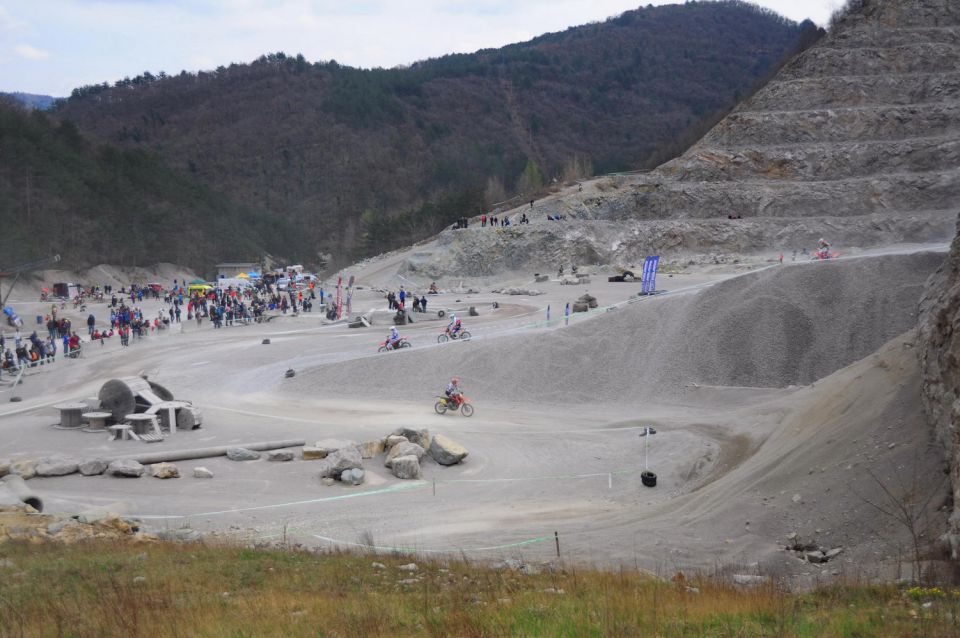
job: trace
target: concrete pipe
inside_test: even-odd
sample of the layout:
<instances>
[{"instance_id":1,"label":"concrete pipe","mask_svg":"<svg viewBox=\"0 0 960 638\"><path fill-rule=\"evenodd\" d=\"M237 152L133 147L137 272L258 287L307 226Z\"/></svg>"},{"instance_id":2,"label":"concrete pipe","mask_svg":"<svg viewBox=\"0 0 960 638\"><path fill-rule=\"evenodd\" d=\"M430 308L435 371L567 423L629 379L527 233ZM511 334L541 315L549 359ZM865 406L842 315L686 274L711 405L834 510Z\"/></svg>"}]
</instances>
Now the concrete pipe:
<instances>
[{"instance_id":1,"label":"concrete pipe","mask_svg":"<svg viewBox=\"0 0 960 638\"><path fill-rule=\"evenodd\" d=\"M37 512L42 512L44 507L42 500L28 487L21 476L12 474L6 476L1 479L11 492L22 502L33 507Z\"/></svg>"},{"instance_id":2,"label":"concrete pipe","mask_svg":"<svg viewBox=\"0 0 960 638\"><path fill-rule=\"evenodd\" d=\"M197 459L209 458L226 455L228 450L236 448L243 448L255 451L263 451L295 447L301 447L305 445L305 440L283 440L285 441L262 442L247 444L238 444L189 450L171 451L113 457L109 460L133 460L145 465L166 462L174 462Z\"/></svg>"}]
</instances>

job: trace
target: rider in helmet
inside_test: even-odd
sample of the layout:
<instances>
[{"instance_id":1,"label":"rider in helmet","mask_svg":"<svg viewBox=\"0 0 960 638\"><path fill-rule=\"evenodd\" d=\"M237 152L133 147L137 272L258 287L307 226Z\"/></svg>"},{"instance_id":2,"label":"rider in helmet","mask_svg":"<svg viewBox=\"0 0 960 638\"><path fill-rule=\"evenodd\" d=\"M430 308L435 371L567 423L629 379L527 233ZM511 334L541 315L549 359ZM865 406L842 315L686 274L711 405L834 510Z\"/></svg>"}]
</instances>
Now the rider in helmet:
<instances>
[{"instance_id":1,"label":"rider in helmet","mask_svg":"<svg viewBox=\"0 0 960 638\"><path fill-rule=\"evenodd\" d=\"M389 336L387 341L390 348L395 349L398 347L400 336L396 327L397 326L391 326Z\"/></svg>"},{"instance_id":2,"label":"rider in helmet","mask_svg":"<svg viewBox=\"0 0 960 638\"><path fill-rule=\"evenodd\" d=\"M462 400L462 391L459 385L459 377L454 376L446 388L445 393L448 399L449 400L454 403L455 407L458 407Z\"/></svg>"},{"instance_id":3,"label":"rider in helmet","mask_svg":"<svg viewBox=\"0 0 960 638\"><path fill-rule=\"evenodd\" d=\"M450 318L450 322L447 327L447 331L454 337L458 336L461 329L461 320L455 314L451 313Z\"/></svg>"},{"instance_id":4,"label":"rider in helmet","mask_svg":"<svg viewBox=\"0 0 960 638\"><path fill-rule=\"evenodd\" d=\"M825 258L829 257L829 251L831 244L825 240L825 238L821 237L818 242L818 253L821 258Z\"/></svg>"}]
</instances>

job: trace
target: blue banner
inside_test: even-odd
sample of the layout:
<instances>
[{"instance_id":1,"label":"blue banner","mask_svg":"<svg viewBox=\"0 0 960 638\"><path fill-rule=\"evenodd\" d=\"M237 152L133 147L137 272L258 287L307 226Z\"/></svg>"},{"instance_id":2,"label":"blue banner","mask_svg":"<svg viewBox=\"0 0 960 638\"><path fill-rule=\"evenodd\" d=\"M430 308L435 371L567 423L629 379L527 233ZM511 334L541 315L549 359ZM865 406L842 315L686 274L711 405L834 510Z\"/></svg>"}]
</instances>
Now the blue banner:
<instances>
[{"instance_id":1,"label":"blue banner","mask_svg":"<svg viewBox=\"0 0 960 638\"><path fill-rule=\"evenodd\" d=\"M660 256L648 256L645 260L642 273L642 283L641 294L652 294L656 292L656 277Z\"/></svg>"}]
</instances>

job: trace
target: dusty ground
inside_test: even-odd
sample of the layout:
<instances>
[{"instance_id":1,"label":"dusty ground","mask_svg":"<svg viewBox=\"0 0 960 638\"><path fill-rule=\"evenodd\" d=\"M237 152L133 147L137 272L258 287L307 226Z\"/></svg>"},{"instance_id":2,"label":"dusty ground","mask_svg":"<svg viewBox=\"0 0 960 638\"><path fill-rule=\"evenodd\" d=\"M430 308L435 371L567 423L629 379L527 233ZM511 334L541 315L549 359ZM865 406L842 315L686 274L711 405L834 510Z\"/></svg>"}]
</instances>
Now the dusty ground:
<instances>
[{"instance_id":1,"label":"dusty ground","mask_svg":"<svg viewBox=\"0 0 960 638\"><path fill-rule=\"evenodd\" d=\"M471 450L466 463L450 468L424 463L424 481L399 482L376 459L366 460L367 481L362 487L322 486L310 461L233 463L223 458L180 463L182 479L36 478L29 482L55 514L122 500L149 524L160 528L188 526L256 541L289 540L324 546L372 542L379 547L462 553L474 558L547 559L556 554L555 531L564 558L604 565L633 564L656 571L730 564L823 577L854 571L890 575L904 546L904 532L867 503L882 498L869 469L899 495L915 484L939 491L942 461L920 412L916 358L911 348L912 298L943 255L908 252L895 255L809 264L731 266L661 276L658 287L669 293L629 304L640 284L609 284L599 276L588 286L533 284L526 275L499 284L541 288L544 296L520 297L491 294L492 282L463 282L482 291L476 294L450 292L430 298L431 309L477 307L482 316L463 320L476 337L472 343L435 344L441 321L422 321L402 331L415 345L410 351L376 355L388 325L357 330L323 323L319 314L279 318L267 324L213 330L190 322L122 349L117 341L87 347L83 358L32 371L13 393L0 385L0 457L35 458L57 453L89 458L278 439L378 438L403 425L445 433ZM54 404L68 398L94 397L104 380L143 372L203 409L204 427L157 443L107 442L102 435L57 430ZM459 374L478 409L472 418L432 413L433 398L451 374ZM841 558L820 567L804 563L780 549L791 531L826 547L845 547ZM370 262L359 274L359 285L396 287L400 255ZM607 308L564 324L558 310L587 289ZM653 424L649 462L659 479L654 490L640 486L644 444L637 432ZM708 323L717 316L760 345L749 354ZM790 316L812 330L794 344L775 331ZM378 292L358 290L353 308L386 307ZM26 318L43 309L24 294L16 309ZM202 465L216 472L213 480L192 479L191 468ZM818 300L818 294L837 298L845 312ZM783 372L803 369L802 379ZM148 316L160 306L144 303ZM284 380L288 366L299 374ZM544 321L549 303L554 321ZM778 313L763 317L772 303Z\"/></svg>"}]
</instances>

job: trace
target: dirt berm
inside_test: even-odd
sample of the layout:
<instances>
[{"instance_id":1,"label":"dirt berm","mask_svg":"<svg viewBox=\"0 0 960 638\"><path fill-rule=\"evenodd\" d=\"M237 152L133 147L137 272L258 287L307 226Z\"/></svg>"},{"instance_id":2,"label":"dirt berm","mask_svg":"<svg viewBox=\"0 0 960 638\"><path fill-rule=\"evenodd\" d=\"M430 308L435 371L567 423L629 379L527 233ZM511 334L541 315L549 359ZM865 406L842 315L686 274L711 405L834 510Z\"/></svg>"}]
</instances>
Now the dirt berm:
<instances>
[{"instance_id":1,"label":"dirt berm","mask_svg":"<svg viewBox=\"0 0 960 638\"><path fill-rule=\"evenodd\" d=\"M943 253L918 253L826 262L786 265L732 279L698 292L655 297L609 311L600 317L555 332L520 331L515 335L485 342L482 332L472 342L420 348L392 357L374 357L304 370L283 389L298 393L306 391L332 397L361 395L394 396L409 400L437 393L451 374L459 374L469 396L486 400L574 402L608 400L623 402L680 397L694 385L739 386L778 388L815 381L878 350L885 342L915 327L923 284L944 260Z\"/></svg>"}]
</instances>

